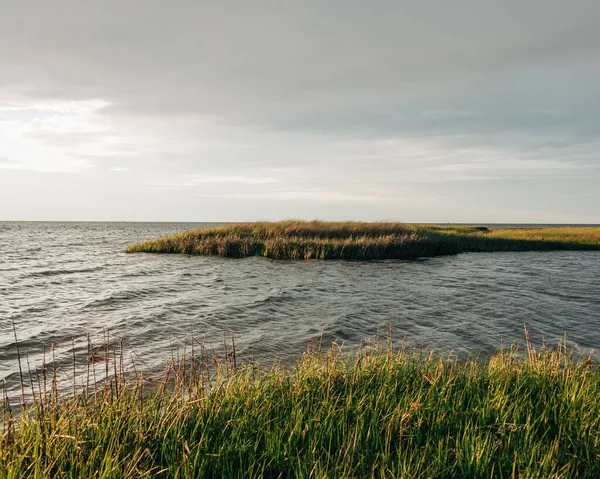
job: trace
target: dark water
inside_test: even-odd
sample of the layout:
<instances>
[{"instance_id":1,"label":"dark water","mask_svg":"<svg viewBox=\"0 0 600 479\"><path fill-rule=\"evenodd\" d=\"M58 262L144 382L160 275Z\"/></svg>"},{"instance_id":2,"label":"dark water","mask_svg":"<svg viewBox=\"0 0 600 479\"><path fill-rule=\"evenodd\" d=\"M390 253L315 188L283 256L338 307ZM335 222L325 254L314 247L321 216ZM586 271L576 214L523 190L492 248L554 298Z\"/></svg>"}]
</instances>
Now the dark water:
<instances>
[{"instance_id":1,"label":"dark water","mask_svg":"<svg viewBox=\"0 0 600 479\"><path fill-rule=\"evenodd\" d=\"M523 324L527 325L535 339L555 342L566 332L569 340L586 350L600 347L600 252L546 252L471 254L414 261L350 262L284 262L253 258L239 260L222 258L123 254L124 249L129 243L197 226L193 224L123 223L0 223L0 382L5 378L10 392L17 391L18 366L11 317L15 324L25 369L41 367L43 346L55 345L56 360L63 368L64 378L72 368L72 342L75 337L76 370L81 373L85 368L88 332L95 344L101 344L106 330L112 338L124 338L127 355L148 368L162 366L169 355L193 336L203 339L207 347L222 348L224 334L234 333L239 354L265 360L295 360L311 340L342 341L351 348L379 330L391 327L396 340L405 337L410 345L460 354L488 352L523 338Z\"/></svg>"}]
</instances>

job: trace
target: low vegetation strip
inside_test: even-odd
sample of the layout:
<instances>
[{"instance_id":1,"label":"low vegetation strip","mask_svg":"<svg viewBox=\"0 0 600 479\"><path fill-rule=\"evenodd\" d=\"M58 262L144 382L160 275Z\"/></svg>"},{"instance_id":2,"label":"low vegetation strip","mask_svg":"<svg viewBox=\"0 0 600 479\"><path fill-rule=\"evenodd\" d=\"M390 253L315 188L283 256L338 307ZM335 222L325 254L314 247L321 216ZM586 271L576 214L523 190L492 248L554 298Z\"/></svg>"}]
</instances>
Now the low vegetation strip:
<instances>
[{"instance_id":1,"label":"low vegetation strip","mask_svg":"<svg viewBox=\"0 0 600 479\"><path fill-rule=\"evenodd\" d=\"M520 477L535 478L600 478L600 373L592 358L578 357L563 346L536 351L531 346L521 355L514 349L502 351L484 361L458 362L431 354L394 349L374 342L349 359L335 346L326 353L307 352L294 369L276 368L261 372L250 366L235 366L235 353L222 362L190 356L171 362L158 386L150 388L144 378L119 376L107 381L94 395L85 390L72 399L62 399L51 391L38 393L36 403L21 413L20 423L11 415L14 405L4 404L4 426L0 425L0 478L45 477L127 478L152 477L179 478L392 478Z\"/></svg>"},{"instance_id":2,"label":"low vegetation strip","mask_svg":"<svg viewBox=\"0 0 600 479\"><path fill-rule=\"evenodd\" d=\"M126 252L175 253L194 255L214 255L238 258L252 256L261 256L274 259L343 259L350 260L405 259L476 252L550 250L600 250L600 228L539 228L489 229L485 227L459 226L414 225L395 223L320 222L283 221L285 222L234 224L185 232L144 242L130 246Z\"/></svg>"}]
</instances>

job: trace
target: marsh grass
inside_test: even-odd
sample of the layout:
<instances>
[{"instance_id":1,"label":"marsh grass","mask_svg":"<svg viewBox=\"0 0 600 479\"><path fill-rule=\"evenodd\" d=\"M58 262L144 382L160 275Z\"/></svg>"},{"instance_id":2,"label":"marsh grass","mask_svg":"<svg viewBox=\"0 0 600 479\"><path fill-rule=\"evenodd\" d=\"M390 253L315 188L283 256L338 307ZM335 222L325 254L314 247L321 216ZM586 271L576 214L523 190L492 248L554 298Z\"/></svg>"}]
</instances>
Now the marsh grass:
<instances>
[{"instance_id":1,"label":"marsh grass","mask_svg":"<svg viewBox=\"0 0 600 479\"><path fill-rule=\"evenodd\" d=\"M528 341L526 350L505 349L485 360L458 362L449 357L394 348L391 340L374 339L354 354L345 354L335 343L329 350L309 349L292 370L276 366L263 372L251 364L238 365L233 345L222 355L196 348L170 360L161 379L152 381L140 374L128 375L118 369L118 358L113 365L116 374L99 385L74 391L74 397L61 397L52 386L17 414L19 407L4 401L3 429L0 438L0 478L43 477L129 478L148 477L211 478L215 477L274 478L452 478L457 477L600 478L600 372L590 357L582 357L562 343L554 348L535 349Z\"/></svg>"},{"instance_id":2,"label":"marsh grass","mask_svg":"<svg viewBox=\"0 0 600 479\"><path fill-rule=\"evenodd\" d=\"M485 227L459 226L415 225L394 223L322 222L283 221L272 223L251 223L227 225L185 232L139 243L128 247L126 252L173 253L196 255L214 255L238 258L252 256L261 256L274 259L342 259L351 260L406 259L472 252L551 250L600 250L600 228L557 228L489 229Z\"/></svg>"}]
</instances>

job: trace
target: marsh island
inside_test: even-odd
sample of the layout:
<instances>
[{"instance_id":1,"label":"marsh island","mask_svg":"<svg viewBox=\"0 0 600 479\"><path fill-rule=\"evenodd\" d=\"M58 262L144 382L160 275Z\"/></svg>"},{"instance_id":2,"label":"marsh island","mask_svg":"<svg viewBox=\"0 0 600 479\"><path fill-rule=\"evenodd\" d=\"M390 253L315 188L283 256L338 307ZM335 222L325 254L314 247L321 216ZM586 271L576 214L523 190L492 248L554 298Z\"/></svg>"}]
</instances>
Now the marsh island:
<instances>
[{"instance_id":1,"label":"marsh island","mask_svg":"<svg viewBox=\"0 0 600 479\"><path fill-rule=\"evenodd\" d=\"M289 260L312 259L331 260L336 259L355 260L409 259L472 252L577 250L600 250L600 227L505 228L494 229L485 226L437 225L423 225L419 224L303 221L282 221L232 224L188 231L135 244L126 249L128 253L154 253L200 255L213 255L238 258L253 256Z\"/></svg>"}]
</instances>

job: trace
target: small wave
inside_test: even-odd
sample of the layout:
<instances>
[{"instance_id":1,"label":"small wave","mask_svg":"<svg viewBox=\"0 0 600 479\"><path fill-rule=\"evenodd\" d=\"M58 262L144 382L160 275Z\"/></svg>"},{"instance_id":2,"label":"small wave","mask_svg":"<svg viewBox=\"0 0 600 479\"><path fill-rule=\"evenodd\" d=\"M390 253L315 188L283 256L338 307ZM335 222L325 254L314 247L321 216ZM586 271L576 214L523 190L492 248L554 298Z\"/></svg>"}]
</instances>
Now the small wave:
<instances>
[{"instance_id":1,"label":"small wave","mask_svg":"<svg viewBox=\"0 0 600 479\"><path fill-rule=\"evenodd\" d=\"M119 275L122 278L133 278L153 276L159 275L162 271L158 269L154 270L148 270L130 271L124 272Z\"/></svg>"},{"instance_id":2,"label":"small wave","mask_svg":"<svg viewBox=\"0 0 600 479\"><path fill-rule=\"evenodd\" d=\"M25 274L22 278L38 278L54 276L64 275L85 273L98 271L104 269L104 266L97 266L97 267L77 269L53 269L37 271Z\"/></svg>"},{"instance_id":3,"label":"small wave","mask_svg":"<svg viewBox=\"0 0 600 479\"><path fill-rule=\"evenodd\" d=\"M292 302L296 300L296 299L290 291L285 290L281 290L271 294L265 297L257 299L244 306L250 308L259 308L265 306L273 305L277 305Z\"/></svg>"},{"instance_id":4,"label":"small wave","mask_svg":"<svg viewBox=\"0 0 600 479\"><path fill-rule=\"evenodd\" d=\"M0 268L0 272L6 272L17 271L21 269L22 268L16 267L10 267L6 268Z\"/></svg>"},{"instance_id":5,"label":"small wave","mask_svg":"<svg viewBox=\"0 0 600 479\"><path fill-rule=\"evenodd\" d=\"M35 305L33 306L25 307L14 315L15 318L25 315L33 313L45 313L50 309L45 305Z\"/></svg>"},{"instance_id":6,"label":"small wave","mask_svg":"<svg viewBox=\"0 0 600 479\"><path fill-rule=\"evenodd\" d=\"M89 309L106 307L125 302L138 300L151 297L156 295L157 291L156 289L147 289L143 290L130 290L121 291L110 294L108 297L93 300L82 306L82 309ZM171 291L167 288L161 288L159 292L163 295Z\"/></svg>"}]
</instances>

